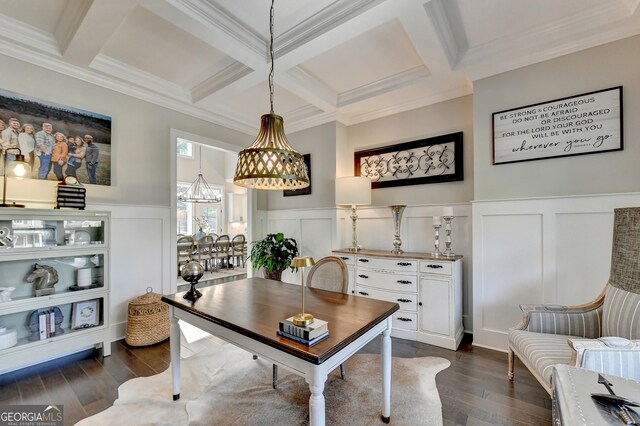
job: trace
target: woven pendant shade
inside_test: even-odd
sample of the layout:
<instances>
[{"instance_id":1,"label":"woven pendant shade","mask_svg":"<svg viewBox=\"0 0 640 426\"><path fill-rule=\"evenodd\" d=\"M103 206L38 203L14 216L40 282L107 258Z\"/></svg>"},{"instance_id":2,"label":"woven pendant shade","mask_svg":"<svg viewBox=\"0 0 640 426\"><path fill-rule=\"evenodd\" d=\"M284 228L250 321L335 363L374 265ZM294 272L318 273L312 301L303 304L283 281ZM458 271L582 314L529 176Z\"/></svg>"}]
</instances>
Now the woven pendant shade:
<instances>
[{"instance_id":1,"label":"woven pendant shade","mask_svg":"<svg viewBox=\"0 0 640 426\"><path fill-rule=\"evenodd\" d=\"M278 115L271 113L262 115L260 131L253 144L239 153L234 179L234 183L240 186L248 188L271 190L285 189L289 190L300 189L309 186L309 180L306 166L303 160L303 156L290 146L284 133L283 118Z\"/></svg>"}]
</instances>

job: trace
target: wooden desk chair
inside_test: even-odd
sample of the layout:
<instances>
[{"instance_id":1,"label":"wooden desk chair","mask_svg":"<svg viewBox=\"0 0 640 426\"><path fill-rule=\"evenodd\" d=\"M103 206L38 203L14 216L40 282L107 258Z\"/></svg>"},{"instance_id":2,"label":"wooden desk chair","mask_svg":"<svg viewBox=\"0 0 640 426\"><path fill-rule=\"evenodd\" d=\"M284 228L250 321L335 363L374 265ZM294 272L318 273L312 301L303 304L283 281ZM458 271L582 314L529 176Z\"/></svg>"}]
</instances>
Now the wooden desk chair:
<instances>
[{"instance_id":1,"label":"wooden desk chair","mask_svg":"<svg viewBox=\"0 0 640 426\"><path fill-rule=\"evenodd\" d=\"M242 234L234 236L231 242L231 258L233 258L236 265L240 265L240 258L242 261L242 267L245 267L246 261L246 237Z\"/></svg>"},{"instance_id":2,"label":"wooden desk chair","mask_svg":"<svg viewBox=\"0 0 640 426\"><path fill-rule=\"evenodd\" d=\"M181 265L185 264L191 260L192 260L195 242L192 236L183 236L178 238L177 243L177 250L178 272L178 276L180 276Z\"/></svg>"},{"instance_id":3,"label":"wooden desk chair","mask_svg":"<svg viewBox=\"0 0 640 426\"><path fill-rule=\"evenodd\" d=\"M307 277L307 287L347 294L348 270L344 261L338 257L334 256L328 256L319 260L310 270ZM274 363L273 368L273 388L276 388L277 384L278 367ZM340 369L341 379L346 380L346 372L342 363Z\"/></svg>"},{"instance_id":4,"label":"wooden desk chair","mask_svg":"<svg viewBox=\"0 0 640 426\"><path fill-rule=\"evenodd\" d=\"M209 270L209 266L213 259L214 247L215 241L211 235L206 235L198 240L197 245L197 250L198 260L205 268L205 270Z\"/></svg>"},{"instance_id":5,"label":"wooden desk chair","mask_svg":"<svg viewBox=\"0 0 640 426\"><path fill-rule=\"evenodd\" d=\"M227 269L229 269L229 262L230 240L228 235L222 235L217 238L215 242L213 255L215 264L220 258L220 265L218 269L221 267L223 259L227 265Z\"/></svg>"}]
</instances>

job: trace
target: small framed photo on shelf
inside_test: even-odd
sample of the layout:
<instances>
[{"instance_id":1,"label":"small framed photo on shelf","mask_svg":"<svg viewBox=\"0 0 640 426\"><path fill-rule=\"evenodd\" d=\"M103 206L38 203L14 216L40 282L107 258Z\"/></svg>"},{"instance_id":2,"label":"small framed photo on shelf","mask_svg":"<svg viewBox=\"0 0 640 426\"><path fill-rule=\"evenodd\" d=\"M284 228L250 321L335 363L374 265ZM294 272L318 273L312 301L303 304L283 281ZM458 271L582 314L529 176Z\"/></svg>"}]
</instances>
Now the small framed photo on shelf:
<instances>
[{"instance_id":1,"label":"small framed photo on shelf","mask_svg":"<svg viewBox=\"0 0 640 426\"><path fill-rule=\"evenodd\" d=\"M99 325L100 318L100 299L95 299L86 301L78 302L73 303L72 308L71 329L79 329L93 327Z\"/></svg>"}]
</instances>

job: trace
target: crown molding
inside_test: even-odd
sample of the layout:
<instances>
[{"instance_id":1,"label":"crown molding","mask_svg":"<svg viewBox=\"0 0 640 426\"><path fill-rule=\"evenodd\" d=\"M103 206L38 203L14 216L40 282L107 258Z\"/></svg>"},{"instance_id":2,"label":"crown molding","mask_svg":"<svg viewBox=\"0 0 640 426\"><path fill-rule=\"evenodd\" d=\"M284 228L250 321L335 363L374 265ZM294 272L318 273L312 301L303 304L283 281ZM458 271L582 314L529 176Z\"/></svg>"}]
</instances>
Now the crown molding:
<instances>
[{"instance_id":1,"label":"crown molding","mask_svg":"<svg viewBox=\"0 0 640 426\"><path fill-rule=\"evenodd\" d=\"M29 47L29 49L35 48L41 51L54 56L61 56L61 51L57 41L51 34L25 23L0 13L0 36Z\"/></svg>"},{"instance_id":2,"label":"crown molding","mask_svg":"<svg viewBox=\"0 0 640 426\"><path fill-rule=\"evenodd\" d=\"M279 77L279 83L290 90L298 96L303 98L320 108L326 111L334 110L337 106L338 100L338 94L323 82L298 65L290 69Z\"/></svg>"},{"instance_id":3,"label":"crown molding","mask_svg":"<svg viewBox=\"0 0 640 426\"><path fill-rule=\"evenodd\" d=\"M0 43L0 54L23 61L42 68L108 89L163 107L179 112L243 133L252 135L257 127L248 125L245 121L235 119L220 111L210 112L189 104L137 86L127 82L116 80L110 77L101 75L97 72L81 68L65 62L61 59L50 57L35 51L31 51L13 43Z\"/></svg>"},{"instance_id":4,"label":"crown molding","mask_svg":"<svg viewBox=\"0 0 640 426\"><path fill-rule=\"evenodd\" d=\"M289 134L304 130L324 124L335 121L341 122L343 124L344 117L340 114L336 112L326 112L297 121L286 126L286 129Z\"/></svg>"},{"instance_id":5,"label":"crown molding","mask_svg":"<svg viewBox=\"0 0 640 426\"><path fill-rule=\"evenodd\" d=\"M89 66L92 69L125 81L130 82L144 88L167 96L183 102L191 102L190 92L177 84L170 82L155 75L144 71L105 55L99 54L94 59Z\"/></svg>"},{"instance_id":6,"label":"crown molding","mask_svg":"<svg viewBox=\"0 0 640 426\"><path fill-rule=\"evenodd\" d=\"M460 59L462 52L459 41L455 37L449 17L440 0L433 0L423 5L427 16L441 44L442 48L449 63L450 68L454 68Z\"/></svg>"},{"instance_id":7,"label":"crown molding","mask_svg":"<svg viewBox=\"0 0 640 426\"><path fill-rule=\"evenodd\" d=\"M621 24L620 16L628 17L628 12L624 4L618 3L616 7L608 3L599 5L581 13L567 18L557 20L529 31L471 48L462 56L456 67L465 71L471 79L475 80L554 58L566 54L579 51L629 35L629 25ZM595 22L602 22L604 17L608 20L600 26L615 25L609 32L611 36L607 37L600 31L594 36L589 35L594 33L591 24ZM527 46L532 39L536 40L537 49L530 49L523 55L523 46ZM637 25L630 25L635 28L635 35L640 31ZM576 37L577 34L583 34L583 37ZM572 40L567 42L562 40Z\"/></svg>"},{"instance_id":8,"label":"crown molding","mask_svg":"<svg viewBox=\"0 0 640 426\"><path fill-rule=\"evenodd\" d=\"M202 23L213 26L242 44L261 57L267 60L267 45L268 41L255 32L250 28L244 25L226 10L213 2L202 0L165 0L170 4Z\"/></svg>"},{"instance_id":9,"label":"crown molding","mask_svg":"<svg viewBox=\"0 0 640 426\"><path fill-rule=\"evenodd\" d=\"M317 37L343 24L349 20L378 5L388 0L351 0L342 2L336 1L314 15L297 24L276 38L277 43L274 55L281 56L297 49Z\"/></svg>"},{"instance_id":10,"label":"crown molding","mask_svg":"<svg viewBox=\"0 0 640 426\"><path fill-rule=\"evenodd\" d=\"M190 92L192 102L195 103L200 101L243 77L253 72L254 70L239 62L235 62L219 72L206 79L192 88Z\"/></svg>"},{"instance_id":11,"label":"crown molding","mask_svg":"<svg viewBox=\"0 0 640 426\"><path fill-rule=\"evenodd\" d=\"M420 65L413 68L362 86L343 92L338 95L338 107L342 107L366 100L398 89L418 83L431 75L428 69L424 65Z\"/></svg>"},{"instance_id":12,"label":"crown molding","mask_svg":"<svg viewBox=\"0 0 640 426\"><path fill-rule=\"evenodd\" d=\"M469 83L464 85L459 85L450 89L401 103L392 106L381 108L377 110L351 116L342 124L348 125L352 125L377 119L431 105L460 97L469 95L473 93L472 87Z\"/></svg>"},{"instance_id":13,"label":"crown molding","mask_svg":"<svg viewBox=\"0 0 640 426\"><path fill-rule=\"evenodd\" d=\"M300 107L286 113L287 119L295 123L310 119L324 113L314 105L306 105L304 106Z\"/></svg>"}]
</instances>

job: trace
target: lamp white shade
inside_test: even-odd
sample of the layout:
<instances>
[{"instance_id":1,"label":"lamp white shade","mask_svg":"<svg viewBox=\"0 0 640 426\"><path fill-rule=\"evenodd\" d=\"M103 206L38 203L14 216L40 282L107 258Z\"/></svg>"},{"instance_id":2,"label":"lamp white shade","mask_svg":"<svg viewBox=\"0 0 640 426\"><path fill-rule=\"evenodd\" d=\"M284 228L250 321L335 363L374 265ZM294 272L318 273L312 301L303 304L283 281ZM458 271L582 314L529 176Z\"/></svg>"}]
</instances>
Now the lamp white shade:
<instances>
[{"instance_id":1,"label":"lamp white shade","mask_svg":"<svg viewBox=\"0 0 640 426\"><path fill-rule=\"evenodd\" d=\"M371 181L368 177L360 176L352 176L346 177L336 178L335 199L336 205L367 205L371 204Z\"/></svg>"}]
</instances>

